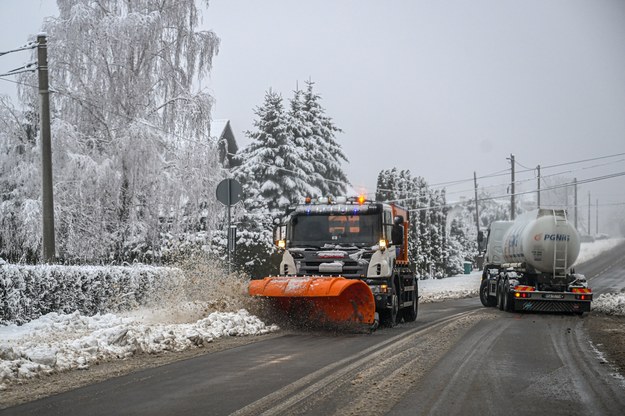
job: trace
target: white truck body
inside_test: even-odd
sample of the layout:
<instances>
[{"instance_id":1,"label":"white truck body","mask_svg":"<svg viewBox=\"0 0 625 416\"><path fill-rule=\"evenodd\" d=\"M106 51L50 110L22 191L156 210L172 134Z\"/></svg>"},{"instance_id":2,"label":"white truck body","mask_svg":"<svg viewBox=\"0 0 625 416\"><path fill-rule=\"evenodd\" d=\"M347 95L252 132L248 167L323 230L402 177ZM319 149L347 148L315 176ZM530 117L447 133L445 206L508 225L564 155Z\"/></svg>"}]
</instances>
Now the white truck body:
<instances>
[{"instance_id":1,"label":"white truck body","mask_svg":"<svg viewBox=\"0 0 625 416\"><path fill-rule=\"evenodd\" d=\"M498 221L491 224L486 256L486 262L495 265L501 265L507 263L525 263L540 272L549 273L556 273L569 270L574 264L579 254L580 246L580 237L572 224L567 221L565 212L561 210L534 210L521 215L514 221Z\"/></svg>"},{"instance_id":2,"label":"white truck body","mask_svg":"<svg viewBox=\"0 0 625 416\"><path fill-rule=\"evenodd\" d=\"M572 268L579 254L580 246L579 234L567 219L565 210L538 209L521 215L514 221L494 221L489 228L480 296L483 306L498 306L501 310L551 311L572 312L581 313L589 311L593 293L588 287L584 276L574 273Z\"/></svg>"}]
</instances>

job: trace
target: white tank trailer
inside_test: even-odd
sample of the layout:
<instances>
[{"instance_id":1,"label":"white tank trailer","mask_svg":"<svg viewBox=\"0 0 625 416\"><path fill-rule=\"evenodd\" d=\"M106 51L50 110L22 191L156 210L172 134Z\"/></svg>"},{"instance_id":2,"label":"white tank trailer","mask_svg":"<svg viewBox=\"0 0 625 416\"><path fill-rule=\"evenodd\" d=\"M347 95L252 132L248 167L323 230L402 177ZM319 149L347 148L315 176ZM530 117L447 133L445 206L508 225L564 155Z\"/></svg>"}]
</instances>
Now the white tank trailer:
<instances>
[{"instance_id":1,"label":"white tank trailer","mask_svg":"<svg viewBox=\"0 0 625 416\"><path fill-rule=\"evenodd\" d=\"M495 221L489 227L485 253L484 268L480 290L480 298L484 306L498 306L501 310L514 311L571 312L580 314L590 311L592 293L583 275L576 274L572 268L579 254L580 246L579 234L567 219L565 210L539 209L522 214L514 221Z\"/></svg>"}]
</instances>

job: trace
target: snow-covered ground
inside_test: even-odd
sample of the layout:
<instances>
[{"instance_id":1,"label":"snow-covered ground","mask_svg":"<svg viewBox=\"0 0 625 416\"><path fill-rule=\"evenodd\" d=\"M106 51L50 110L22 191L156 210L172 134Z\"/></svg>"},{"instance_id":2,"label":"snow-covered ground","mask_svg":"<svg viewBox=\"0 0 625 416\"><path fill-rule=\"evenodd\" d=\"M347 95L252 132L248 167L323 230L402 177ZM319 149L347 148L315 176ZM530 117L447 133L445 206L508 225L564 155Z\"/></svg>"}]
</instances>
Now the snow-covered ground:
<instances>
[{"instance_id":1,"label":"snow-covered ground","mask_svg":"<svg viewBox=\"0 0 625 416\"><path fill-rule=\"evenodd\" d=\"M214 312L194 322L186 323L171 323L172 315L165 310L138 310L123 314L108 314L89 317L76 313L64 315L51 313L21 326L14 325L0 326L0 391L16 380L34 377L47 373L88 368L91 364L112 359L121 359L139 353L153 353L165 351L179 351L203 345L221 337L256 335L277 331L278 327L274 325L267 325L244 309L237 312ZM478 296L481 274L478 270L469 274L442 279L420 280L419 286L422 303ZM625 315L625 294L600 295L593 303L593 309L610 314ZM623 239L611 239L582 244L579 262L587 260L621 243ZM189 302L189 305L177 305L176 309L194 317L202 307Z\"/></svg>"}]
</instances>

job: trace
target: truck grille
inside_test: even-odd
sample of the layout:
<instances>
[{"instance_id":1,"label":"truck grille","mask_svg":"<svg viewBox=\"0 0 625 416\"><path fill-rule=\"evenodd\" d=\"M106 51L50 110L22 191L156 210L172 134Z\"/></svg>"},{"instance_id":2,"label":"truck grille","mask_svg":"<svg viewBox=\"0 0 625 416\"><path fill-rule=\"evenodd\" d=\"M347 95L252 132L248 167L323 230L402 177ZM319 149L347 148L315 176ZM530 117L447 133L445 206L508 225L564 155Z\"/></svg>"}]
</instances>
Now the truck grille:
<instances>
[{"instance_id":1,"label":"truck grille","mask_svg":"<svg viewBox=\"0 0 625 416\"><path fill-rule=\"evenodd\" d=\"M533 300L515 300L515 310L518 311L551 312L590 312L590 302L555 301Z\"/></svg>"},{"instance_id":2,"label":"truck grille","mask_svg":"<svg viewBox=\"0 0 625 416\"><path fill-rule=\"evenodd\" d=\"M342 273L324 272L319 272L319 265L323 263L331 263L334 261L329 261L325 259L310 259L302 260L300 265L299 274L306 275L336 276L339 275L348 278L358 278L366 274L364 267L357 262L348 258L338 260L343 262Z\"/></svg>"}]
</instances>

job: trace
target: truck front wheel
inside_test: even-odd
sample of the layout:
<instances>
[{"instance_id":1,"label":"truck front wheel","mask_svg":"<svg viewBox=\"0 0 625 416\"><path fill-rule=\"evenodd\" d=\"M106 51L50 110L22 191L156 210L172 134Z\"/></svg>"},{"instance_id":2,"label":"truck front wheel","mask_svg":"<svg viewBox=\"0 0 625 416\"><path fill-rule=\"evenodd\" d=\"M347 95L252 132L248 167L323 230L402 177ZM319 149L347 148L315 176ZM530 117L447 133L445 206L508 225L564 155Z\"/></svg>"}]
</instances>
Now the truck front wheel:
<instances>
[{"instance_id":1,"label":"truck front wheel","mask_svg":"<svg viewBox=\"0 0 625 416\"><path fill-rule=\"evenodd\" d=\"M381 312L381 323L385 326L390 328L395 326L397 323L398 314L399 310L399 303L396 291L394 284L391 291L391 303L390 307L386 309Z\"/></svg>"}]
</instances>

